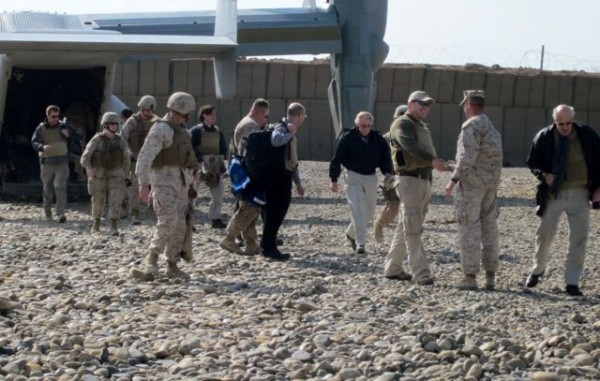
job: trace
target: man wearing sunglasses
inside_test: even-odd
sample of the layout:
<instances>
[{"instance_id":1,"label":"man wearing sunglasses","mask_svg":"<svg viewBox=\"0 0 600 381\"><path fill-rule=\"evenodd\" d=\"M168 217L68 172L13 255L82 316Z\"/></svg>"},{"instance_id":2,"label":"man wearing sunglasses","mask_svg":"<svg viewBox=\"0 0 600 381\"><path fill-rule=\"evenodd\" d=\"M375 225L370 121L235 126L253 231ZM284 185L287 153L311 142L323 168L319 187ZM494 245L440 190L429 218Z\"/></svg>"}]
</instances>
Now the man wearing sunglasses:
<instances>
[{"instance_id":1,"label":"man wearing sunglasses","mask_svg":"<svg viewBox=\"0 0 600 381\"><path fill-rule=\"evenodd\" d=\"M392 160L397 176L396 191L400 200L400 213L397 225L386 260L384 273L385 277L392 280L409 281L415 279L420 285L430 285L434 283L425 254L421 238L423 225L431 194L432 170L436 169L442 171L446 171L445 160L438 159L429 129L424 122L435 100L423 91L414 91L408 98L408 110L406 114L394 120L390 128ZM405 272L403 263L407 253L411 273Z\"/></svg>"},{"instance_id":2,"label":"man wearing sunglasses","mask_svg":"<svg viewBox=\"0 0 600 381\"><path fill-rule=\"evenodd\" d=\"M566 293L571 296L583 296L578 285L583 268L589 227L589 202L600 203L600 137L591 127L574 122L575 111L573 107L561 103L553 111L554 123L538 132L533 141L527 163L532 172L540 182L537 199L538 205L544 205L537 210L541 220L536 233L535 252L532 269L525 282L525 287L529 288L536 287L545 271L550 258L549 248L556 234L559 219L564 211L567 216L569 227L569 247L566 260L564 280L566 284Z\"/></svg>"},{"instance_id":3,"label":"man wearing sunglasses","mask_svg":"<svg viewBox=\"0 0 600 381\"><path fill-rule=\"evenodd\" d=\"M258 242L258 237L256 229L256 225L260 212L260 206L247 200L240 196L236 196L236 206L235 211L228 223L226 229L226 235L221 241L219 245L223 249L233 253L251 255L255 255L260 253L261 249ZM247 137L252 133L262 130L265 126L268 120L270 107L268 101L262 98L257 98L252 105L249 114L244 117L237 125L234 131L232 150L232 154L240 156L245 156ZM240 236L247 246L243 252L234 239Z\"/></svg>"},{"instance_id":4,"label":"man wearing sunglasses","mask_svg":"<svg viewBox=\"0 0 600 381\"><path fill-rule=\"evenodd\" d=\"M346 195L351 213L351 221L346 230L346 237L353 249L359 254L365 254L365 248L368 222L374 218L376 206L378 181L376 171L378 167L389 183L393 183L392 166L389 147L384 137L377 131L372 128L374 120L373 116L368 111L360 111L355 118L355 126L347 131L340 137L334 156L331 160L329 168L329 176L331 180L329 187L331 191L338 192L338 179L342 170L342 165L346 170Z\"/></svg>"},{"instance_id":5,"label":"man wearing sunglasses","mask_svg":"<svg viewBox=\"0 0 600 381\"><path fill-rule=\"evenodd\" d=\"M31 140L33 149L37 151L40 159L40 175L43 187L43 204L45 219L52 220L52 214L51 205L53 201L53 197L56 196L56 213L59 218L59 223L66 222L65 212L67 201L67 183L69 176L69 163L68 140L70 136L69 129L67 125L59 121L60 108L55 105L51 105L46 108L46 118L35 130Z\"/></svg>"}]
</instances>

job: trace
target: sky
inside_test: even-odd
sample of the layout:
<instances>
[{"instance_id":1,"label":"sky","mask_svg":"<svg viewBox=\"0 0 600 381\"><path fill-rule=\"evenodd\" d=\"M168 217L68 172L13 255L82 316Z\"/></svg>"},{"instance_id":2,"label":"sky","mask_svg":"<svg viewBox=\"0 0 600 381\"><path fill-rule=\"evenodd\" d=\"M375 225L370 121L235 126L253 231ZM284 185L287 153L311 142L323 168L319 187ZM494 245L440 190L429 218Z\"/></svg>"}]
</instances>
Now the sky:
<instances>
[{"instance_id":1,"label":"sky","mask_svg":"<svg viewBox=\"0 0 600 381\"><path fill-rule=\"evenodd\" d=\"M600 0L572 0L568 2L555 0L432 0L421 2L401 0L388 0L388 19L385 40L391 48L386 63L412 63L462 65L472 63L490 66L540 68L542 45L545 51L543 68L547 70L581 70L589 72L600 72L600 51L596 43L596 27L600 13ZM160 1L138 0L52 0L21 0L7 5L5 0L0 11L44 11L74 14L96 13L201 10L215 9L217 0L176 0ZM303 0L238 0L238 8L258 8L297 7L302 5ZM317 6L325 6L325 0L316 0Z\"/></svg>"}]
</instances>

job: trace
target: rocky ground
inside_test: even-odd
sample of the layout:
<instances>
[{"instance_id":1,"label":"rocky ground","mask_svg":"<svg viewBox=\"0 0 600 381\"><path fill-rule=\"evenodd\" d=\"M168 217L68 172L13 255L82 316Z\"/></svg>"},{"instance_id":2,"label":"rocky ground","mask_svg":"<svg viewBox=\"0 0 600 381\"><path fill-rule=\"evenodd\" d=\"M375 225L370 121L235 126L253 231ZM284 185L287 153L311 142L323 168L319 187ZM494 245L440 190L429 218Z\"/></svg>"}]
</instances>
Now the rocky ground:
<instances>
[{"instance_id":1,"label":"rocky ground","mask_svg":"<svg viewBox=\"0 0 600 381\"><path fill-rule=\"evenodd\" d=\"M567 235L563 220L554 246L556 254L544 280L535 292L525 292L521 286L529 269L537 221L533 208L534 179L525 169L505 169L500 194L501 268L496 291L460 291L451 287L461 276L451 203L440 195L449 175L438 173L434 182L434 194L425 226L424 242L436 281L433 287L389 280L381 275L386 249L368 245L368 254L357 255L348 247L343 232L350 216L343 194L332 194L327 188L326 163L302 163L307 195L304 199L295 198L281 233L285 249L294 259L283 263L225 253L217 248L223 232L211 229L207 223L208 196L202 193L196 217L197 232L194 236L195 260L181 266L192 275L189 283L162 278L147 284L131 280L128 269L141 263L152 232L152 219L139 226L122 226L121 237L90 236L89 203L71 204L66 225L42 220L40 202L0 202L0 335L0 380L94 380L108 378L119 380L285 380L289 379L340 380L567 380L600 378L599 239L600 213L593 211L586 269L581 284L585 297L575 298L563 294L563 274ZM232 211L230 197L224 212Z\"/></svg>"}]
</instances>

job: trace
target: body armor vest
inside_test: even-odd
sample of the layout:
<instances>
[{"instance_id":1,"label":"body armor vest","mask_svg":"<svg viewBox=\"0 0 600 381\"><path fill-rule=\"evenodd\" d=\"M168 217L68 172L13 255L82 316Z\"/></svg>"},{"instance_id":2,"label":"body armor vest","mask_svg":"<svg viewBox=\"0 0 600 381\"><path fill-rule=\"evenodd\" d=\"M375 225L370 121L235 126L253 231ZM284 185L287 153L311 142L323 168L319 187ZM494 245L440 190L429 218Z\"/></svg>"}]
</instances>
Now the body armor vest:
<instances>
[{"instance_id":1,"label":"body armor vest","mask_svg":"<svg viewBox=\"0 0 600 381\"><path fill-rule=\"evenodd\" d=\"M213 131L207 131L204 126L200 128L201 134L201 141L199 149L203 155L219 155L219 150L220 136L219 129L215 126Z\"/></svg>"},{"instance_id":2,"label":"body armor vest","mask_svg":"<svg viewBox=\"0 0 600 381\"><path fill-rule=\"evenodd\" d=\"M128 140L128 144L135 157L137 158L142 147L146 137L153 124L160 120L154 115L148 120L142 119L139 112L131 116L133 117L136 123L136 124L130 133Z\"/></svg>"},{"instance_id":3,"label":"body armor vest","mask_svg":"<svg viewBox=\"0 0 600 381\"><path fill-rule=\"evenodd\" d=\"M52 145L52 149L48 152L39 152L39 158L45 158L63 156L69 155L68 154L67 140L61 135L61 127L59 124L57 127L51 128L44 124L42 135L43 145Z\"/></svg>"},{"instance_id":4,"label":"body armor vest","mask_svg":"<svg viewBox=\"0 0 600 381\"><path fill-rule=\"evenodd\" d=\"M153 161L152 166L153 169L159 169L165 166L173 166L183 168L197 168L197 163L194 152L192 147L190 135L183 127L172 122L171 120L166 119L161 121L170 126L174 133L172 145L163 149L156 157Z\"/></svg>"},{"instance_id":5,"label":"body armor vest","mask_svg":"<svg viewBox=\"0 0 600 381\"><path fill-rule=\"evenodd\" d=\"M102 168L107 171L110 171L114 169L122 168L123 156L125 153L120 143L119 135L117 135L113 138L110 138L102 133L100 136L100 143L98 147L92 155L91 162L93 168Z\"/></svg>"}]
</instances>

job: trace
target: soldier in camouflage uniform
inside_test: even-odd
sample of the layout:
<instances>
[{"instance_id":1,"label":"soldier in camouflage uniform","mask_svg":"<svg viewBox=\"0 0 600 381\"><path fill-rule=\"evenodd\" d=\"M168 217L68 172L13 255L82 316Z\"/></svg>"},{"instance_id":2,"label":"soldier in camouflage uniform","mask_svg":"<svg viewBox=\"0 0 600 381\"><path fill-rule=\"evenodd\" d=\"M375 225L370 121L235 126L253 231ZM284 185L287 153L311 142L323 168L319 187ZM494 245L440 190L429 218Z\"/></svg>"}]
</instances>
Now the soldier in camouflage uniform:
<instances>
[{"instance_id":1,"label":"soldier in camouflage uniform","mask_svg":"<svg viewBox=\"0 0 600 381\"><path fill-rule=\"evenodd\" d=\"M119 116L113 112L106 112L100 121L104 131L98 133L89 141L81 158L81 165L85 168L88 179L88 191L92 198L92 213L93 217L92 234L100 232L100 220L107 199L109 207L108 214L110 222L109 234L115 236L119 234L117 226L122 201L124 196L123 191L123 185L130 168L130 160L127 151L127 144L117 132L119 127Z\"/></svg>"},{"instance_id":2,"label":"soldier in camouflage uniform","mask_svg":"<svg viewBox=\"0 0 600 381\"><path fill-rule=\"evenodd\" d=\"M135 171L139 181L139 198L146 203L150 200L150 188L152 192L153 205L157 218L156 229L146 256L144 269L132 268L131 275L138 280L151 281L158 275L157 261L160 254L164 252L167 264L165 275L170 278L188 279L189 275L178 268L177 264L181 258L186 231L186 217L189 207L188 192L194 181L194 175L198 168L191 142L190 136L184 125L195 110L195 100L191 95L183 92L176 92L170 96L167 102L168 113L164 118L153 125L146 138L138 157Z\"/></svg>"},{"instance_id":3,"label":"soldier in camouflage uniform","mask_svg":"<svg viewBox=\"0 0 600 381\"><path fill-rule=\"evenodd\" d=\"M220 247L230 252L240 254L255 255L260 252L260 248L257 238L256 225L260 212L260 207L238 196L239 207L235 212L228 223L226 229L226 236L220 243ZM233 142L234 150L234 154L243 156L245 153L245 139L253 132L260 131L265 125L267 121L269 112L269 104L265 99L259 98L254 101L249 114L242 119L235 128ZM246 248L243 252L235 241L240 234L246 243Z\"/></svg>"},{"instance_id":4,"label":"soldier in camouflage uniform","mask_svg":"<svg viewBox=\"0 0 600 381\"><path fill-rule=\"evenodd\" d=\"M144 95L138 103L138 112L130 116L125 123L122 130L122 136L128 144L131 156L131 160L134 164L138 157L147 135L150 129L159 119L154 113L156 105L156 101L154 97L149 95ZM140 203L138 193L139 182L137 177L134 172L136 166L132 166L129 176L131 183L128 189L128 198L131 208L131 215L134 224L140 224L139 217Z\"/></svg>"},{"instance_id":5,"label":"soldier in camouflage uniform","mask_svg":"<svg viewBox=\"0 0 600 381\"><path fill-rule=\"evenodd\" d=\"M379 215L375 220L374 225L374 236L377 243L383 243L383 227L392 223L395 222L399 212L400 200L396 192L394 184L387 184L384 182L379 185L383 195L384 201L384 206ZM407 105L404 104L397 107L394 114L394 119L398 118L405 114L408 109ZM382 136L390 143L390 134L389 131Z\"/></svg>"},{"instance_id":6,"label":"soldier in camouflage uniform","mask_svg":"<svg viewBox=\"0 0 600 381\"><path fill-rule=\"evenodd\" d=\"M497 190L500 182L503 154L501 136L484 112L484 92L480 90L466 90L461 104L467 120L463 123L457 144L456 165L451 180L445 188L446 196L450 197L454 192L454 200L461 260L464 277L455 286L461 289L477 289L476 275L479 271L481 262L486 274L485 288L492 291L495 287L495 277L498 266L499 247L497 218L499 213L497 202Z\"/></svg>"}]
</instances>

